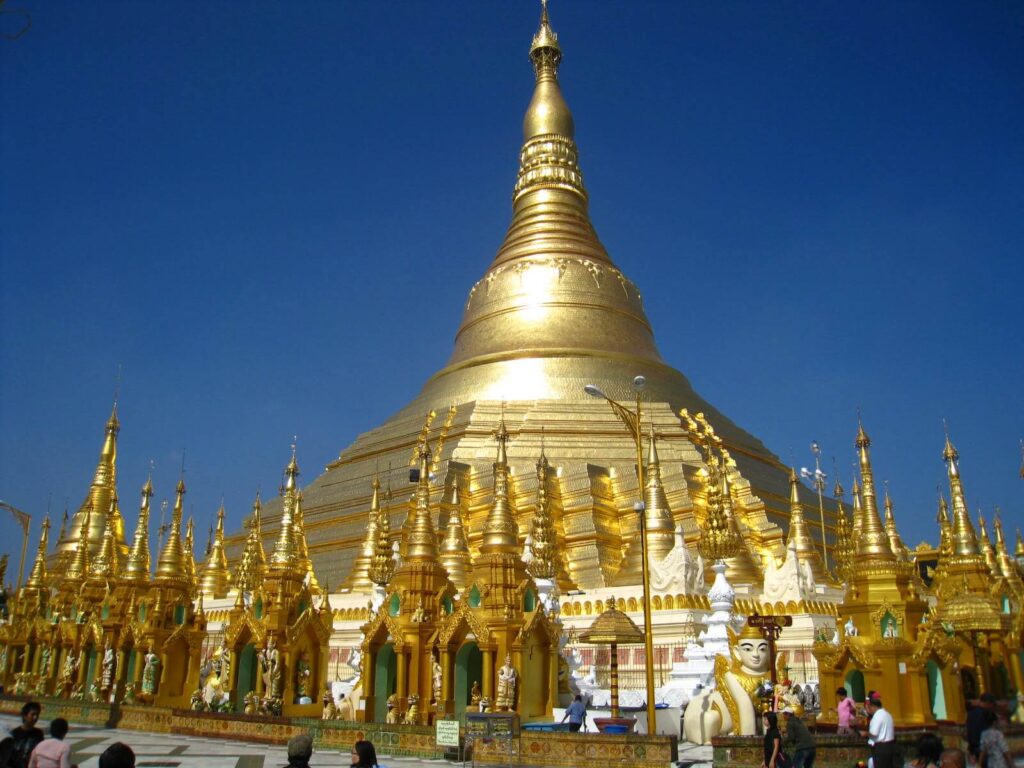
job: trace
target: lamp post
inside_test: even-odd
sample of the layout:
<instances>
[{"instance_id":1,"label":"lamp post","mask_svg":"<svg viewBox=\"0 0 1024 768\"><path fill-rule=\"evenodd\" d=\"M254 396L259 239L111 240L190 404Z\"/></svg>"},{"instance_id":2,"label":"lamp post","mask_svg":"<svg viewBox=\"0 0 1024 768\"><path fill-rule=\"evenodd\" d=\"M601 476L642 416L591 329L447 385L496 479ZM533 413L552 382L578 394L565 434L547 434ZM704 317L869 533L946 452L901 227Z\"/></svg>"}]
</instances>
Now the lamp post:
<instances>
[{"instance_id":1,"label":"lamp post","mask_svg":"<svg viewBox=\"0 0 1024 768\"><path fill-rule=\"evenodd\" d=\"M0 508L9 511L15 518L18 523L21 527L23 531L21 552L18 570L18 577L16 590L20 591L23 579L23 573L27 547L31 518L29 514L21 510L6 502L0 501Z\"/></svg>"},{"instance_id":2,"label":"lamp post","mask_svg":"<svg viewBox=\"0 0 1024 768\"><path fill-rule=\"evenodd\" d=\"M823 558L825 571L828 572L828 556L823 501L823 493L825 488L827 476L820 468L820 458L821 450L820 445L815 441L811 442L811 451L815 459L815 469L812 473L807 467L801 468L801 477L811 480L817 491L819 506Z\"/></svg>"},{"instance_id":3,"label":"lamp post","mask_svg":"<svg viewBox=\"0 0 1024 768\"><path fill-rule=\"evenodd\" d=\"M646 384L646 378L639 375L634 378L632 383L635 394L635 411L610 398L596 384L587 384L583 391L590 396L602 398L607 401L635 441L639 500L633 507L639 515L639 534L641 539L642 557L642 575L643 591L646 688L647 710L647 726L649 734L656 734L653 638L646 516L644 497L645 490L644 483L641 418L641 396Z\"/></svg>"}]
</instances>

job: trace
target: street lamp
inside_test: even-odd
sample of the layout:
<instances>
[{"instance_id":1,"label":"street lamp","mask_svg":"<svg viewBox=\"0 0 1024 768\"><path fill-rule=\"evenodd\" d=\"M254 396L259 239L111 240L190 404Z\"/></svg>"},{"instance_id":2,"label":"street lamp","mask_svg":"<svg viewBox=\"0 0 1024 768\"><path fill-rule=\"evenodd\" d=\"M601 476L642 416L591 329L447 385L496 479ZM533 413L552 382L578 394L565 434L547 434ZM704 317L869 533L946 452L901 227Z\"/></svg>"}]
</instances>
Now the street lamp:
<instances>
[{"instance_id":1,"label":"street lamp","mask_svg":"<svg viewBox=\"0 0 1024 768\"><path fill-rule=\"evenodd\" d=\"M646 384L645 376L639 375L633 378L632 384L635 394L635 410L630 409L606 395L597 385L591 383L584 386L584 392L588 395L605 399L623 423L635 441L639 500L634 505L634 509L639 515L639 532L641 541L645 647L646 661L645 667L646 677L647 721L648 734L656 734L653 638L647 532L644 496L645 491L644 482L641 419L641 396Z\"/></svg>"},{"instance_id":2,"label":"street lamp","mask_svg":"<svg viewBox=\"0 0 1024 768\"><path fill-rule=\"evenodd\" d=\"M826 573L828 570L828 558L823 501L823 494L826 484L827 475L821 470L819 457L821 453L820 445L815 441L811 442L811 451L815 459L815 469L812 473L807 467L801 468L801 477L810 480L816 489L818 495L824 566Z\"/></svg>"}]
</instances>

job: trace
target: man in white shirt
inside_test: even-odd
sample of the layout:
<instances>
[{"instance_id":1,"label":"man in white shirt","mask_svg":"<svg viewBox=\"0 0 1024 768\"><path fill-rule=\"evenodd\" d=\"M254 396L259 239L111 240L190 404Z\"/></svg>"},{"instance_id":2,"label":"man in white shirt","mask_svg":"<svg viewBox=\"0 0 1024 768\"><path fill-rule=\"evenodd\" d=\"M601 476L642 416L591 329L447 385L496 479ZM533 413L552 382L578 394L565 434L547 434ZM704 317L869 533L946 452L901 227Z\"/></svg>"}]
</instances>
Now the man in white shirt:
<instances>
[{"instance_id":1,"label":"man in white shirt","mask_svg":"<svg viewBox=\"0 0 1024 768\"><path fill-rule=\"evenodd\" d=\"M896 768L896 747L894 721L890 713L883 708L881 700L875 696L867 700L867 711L870 717L868 742L871 747L873 768Z\"/></svg>"}]
</instances>

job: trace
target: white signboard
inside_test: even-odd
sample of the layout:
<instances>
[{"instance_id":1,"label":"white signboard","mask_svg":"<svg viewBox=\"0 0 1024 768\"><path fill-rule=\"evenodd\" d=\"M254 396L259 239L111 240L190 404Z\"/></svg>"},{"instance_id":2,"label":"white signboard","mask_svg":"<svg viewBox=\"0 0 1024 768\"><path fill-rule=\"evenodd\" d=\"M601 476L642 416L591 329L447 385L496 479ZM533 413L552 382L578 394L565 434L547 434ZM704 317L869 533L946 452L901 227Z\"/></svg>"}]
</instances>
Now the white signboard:
<instances>
[{"instance_id":1,"label":"white signboard","mask_svg":"<svg viewBox=\"0 0 1024 768\"><path fill-rule=\"evenodd\" d=\"M436 743L439 746L454 747L459 747L460 728L460 724L458 720L438 720L435 722L436 736Z\"/></svg>"}]
</instances>

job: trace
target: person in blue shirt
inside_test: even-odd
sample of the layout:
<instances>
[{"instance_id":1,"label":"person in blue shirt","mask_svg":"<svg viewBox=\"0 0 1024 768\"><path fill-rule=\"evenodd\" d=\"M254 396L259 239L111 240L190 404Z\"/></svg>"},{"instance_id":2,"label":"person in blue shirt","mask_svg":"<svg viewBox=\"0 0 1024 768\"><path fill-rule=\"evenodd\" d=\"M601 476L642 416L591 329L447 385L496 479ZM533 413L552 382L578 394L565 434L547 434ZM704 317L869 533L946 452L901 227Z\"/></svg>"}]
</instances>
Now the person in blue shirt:
<instances>
[{"instance_id":1,"label":"person in blue shirt","mask_svg":"<svg viewBox=\"0 0 1024 768\"><path fill-rule=\"evenodd\" d=\"M580 694L577 694L566 711L561 722L565 722L567 717L569 720L569 730L572 732L578 732L581 728L584 722L586 715L586 707Z\"/></svg>"}]
</instances>

